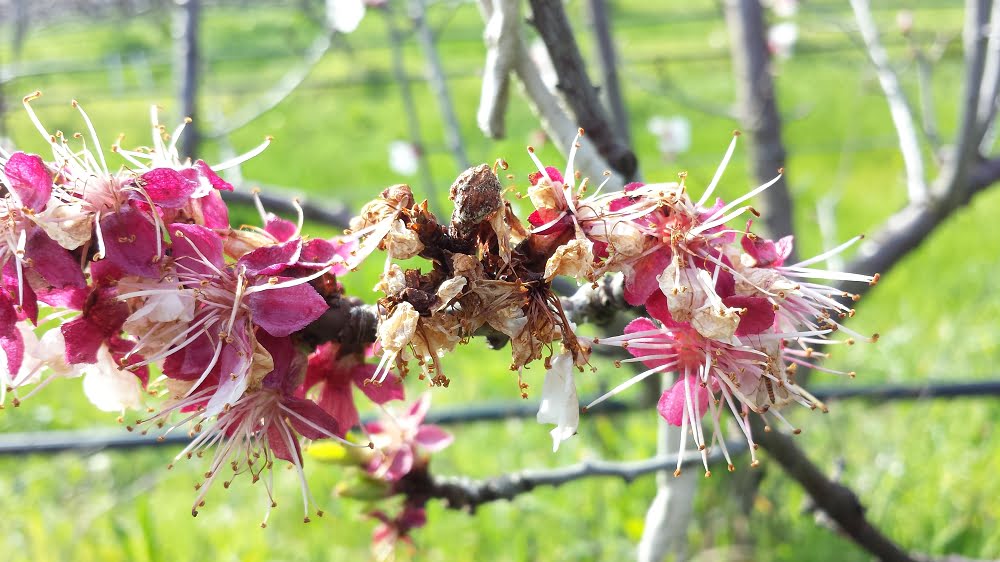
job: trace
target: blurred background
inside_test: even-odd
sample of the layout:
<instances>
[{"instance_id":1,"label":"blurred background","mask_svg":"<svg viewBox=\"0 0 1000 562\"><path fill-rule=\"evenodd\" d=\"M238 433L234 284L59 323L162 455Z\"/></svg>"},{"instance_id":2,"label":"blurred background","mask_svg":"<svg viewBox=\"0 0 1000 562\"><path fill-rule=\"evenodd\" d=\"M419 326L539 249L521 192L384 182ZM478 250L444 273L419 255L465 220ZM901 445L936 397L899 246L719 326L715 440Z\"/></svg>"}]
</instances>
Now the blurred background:
<instances>
[{"instance_id":1,"label":"blurred background","mask_svg":"<svg viewBox=\"0 0 1000 562\"><path fill-rule=\"evenodd\" d=\"M210 164L253 148L268 134L276 141L228 179L285 199L296 193L326 208L354 210L390 184L407 183L446 215L448 186L466 165L505 159L522 189L533 167L524 146L538 147L543 161L562 168L563 158L544 133L520 92L512 91L505 140L488 140L475 125L484 58L483 21L476 3L465 0L371 1L354 31L347 32L360 13L333 10L322 1L204 1L182 6L166 0L0 0L0 136L5 146L46 154L46 145L21 107L21 97L38 89L45 95L32 104L49 130L78 131L85 127L69 102L77 99L92 117L105 148L122 132L125 147L150 143L149 106L156 103L167 127L191 114L196 120L190 146ZM266 530L258 529L266 499L261 489L245 485L214 489L196 520L189 515L193 489L205 467L195 459L165 470L178 448L159 447L132 450L0 455L0 551L7 560L289 560L366 559L373 525L360 503L331 496L342 469L310 459L305 468L314 494L328 516L302 525L294 473L278 474L279 504ZM786 415L804 432L796 440L823 469L835 472L859 494L871 520L909 550L987 559L1000 557L1000 430L1000 401L985 395L973 399L831 402L829 415L790 408ZM773 1L766 13L801 255L812 255L860 232L869 232L907 201L903 164L889 111L846 1ZM952 216L862 301L853 329L882 334L880 342L839 349L829 366L859 373L855 381L818 373L811 382L819 387L988 380L997 376L1000 248L995 218L1000 211L1000 189L988 190ZM646 180L670 181L684 170L695 194L709 181L739 121L727 29L719 3L610 0L606 3L631 141ZM590 479L484 506L473 517L430 503L428 524L399 558L419 560L632 560L655 484L648 476L628 485L616 480ZM699 484L686 556L702 560L867 560L870 556L815 521L801 490L764 456L761 487L745 518L733 494L739 475L720 474ZM585 458L640 459L656 453L656 414L645 410L612 416L584 416L579 435L552 454L548 430L531 419L449 426L457 442L433 460L435 473L486 476L523 468L565 465ZM948 139L960 111L963 7L951 0L884 0L871 7L885 46L909 97L933 108L932 132ZM476 402L517 399L518 389L506 355L473 340L445 360L451 388L433 390L435 410ZM0 433L81 429L124 432L115 420L90 407L76 380L56 382L18 408L0 410ZM566 5L584 56L600 76L590 3L574 0ZM745 143L739 147L720 188L727 199L752 186ZM344 278L349 290L371 302L380 264ZM623 377L605 361L594 376L578 377L583 395ZM251 207L234 211L233 224L259 222ZM337 227L313 222L304 230L316 236L335 234ZM410 381L410 397L423 391L420 381ZM540 385L540 370L528 379Z\"/></svg>"}]
</instances>

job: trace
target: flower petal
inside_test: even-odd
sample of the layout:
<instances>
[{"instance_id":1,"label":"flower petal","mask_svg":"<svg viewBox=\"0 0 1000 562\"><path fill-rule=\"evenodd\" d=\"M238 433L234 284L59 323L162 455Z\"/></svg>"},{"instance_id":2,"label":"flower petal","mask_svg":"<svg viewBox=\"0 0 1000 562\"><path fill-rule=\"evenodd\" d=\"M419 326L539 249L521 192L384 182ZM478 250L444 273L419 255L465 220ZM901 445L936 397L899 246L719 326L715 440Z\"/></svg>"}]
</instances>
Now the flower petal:
<instances>
[{"instance_id":1,"label":"flower petal","mask_svg":"<svg viewBox=\"0 0 1000 562\"><path fill-rule=\"evenodd\" d=\"M151 220L139 211L129 208L123 208L120 212L109 214L101 219L101 227L108 260L122 269L126 273L147 277L156 277L159 272L159 257L157 253L157 242L160 238L160 233Z\"/></svg>"},{"instance_id":2,"label":"flower petal","mask_svg":"<svg viewBox=\"0 0 1000 562\"><path fill-rule=\"evenodd\" d=\"M673 426L682 426L687 410L685 384L683 378L679 378L677 382L661 395L657 405L657 409L663 419ZM709 393L705 387L701 386L696 377L692 375L687 377L687 386L692 398L692 403L699 418L704 415L708 408Z\"/></svg>"},{"instance_id":3,"label":"flower petal","mask_svg":"<svg viewBox=\"0 0 1000 562\"><path fill-rule=\"evenodd\" d=\"M36 229L28 236L25 247L25 256L31 259L31 268L39 274L50 287L58 289L70 287L81 288L87 285L79 261L67 250L46 235L41 229Z\"/></svg>"},{"instance_id":4,"label":"flower petal","mask_svg":"<svg viewBox=\"0 0 1000 562\"><path fill-rule=\"evenodd\" d=\"M552 367L547 371L543 385L541 403L536 418L539 423L549 423L557 425L551 432L553 440L553 452L557 451L561 442L567 440L575 434L579 423L579 403L573 373L574 364L571 354L564 353L557 356L552 362Z\"/></svg>"},{"instance_id":5,"label":"flower petal","mask_svg":"<svg viewBox=\"0 0 1000 562\"><path fill-rule=\"evenodd\" d=\"M199 186L198 182L187 178L175 169L169 168L156 168L143 174L137 183L156 205L167 208L180 208L188 202ZM134 194L140 200L144 200L140 194Z\"/></svg>"},{"instance_id":6,"label":"flower petal","mask_svg":"<svg viewBox=\"0 0 1000 562\"><path fill-rule=\"evenodd\" d=\"M454 440L453 435L436 425L421 425L414 438L415 442L428 452L436 452L442 450L451 444Z\"/></svg>"},{"instance_id":7,"label":"flower petal","mask_svg":"<svg viewBox=\"0 0 1000 562\"><path fill-rule=\"evenodd\" d=\"M7 178L10 190L17 198L22 206L37 211L42 211L49 199L51 194L53 181L52 174L38 155L15 152L10 157L4 167L4 174Z\"/></svg>"},{"instance_id":8,"label":"flower petal","mask_svg":"<svg viewBox=\"0 0 1000 562\"><path fill-rule=\"evenodd\" d=\"M169 226L172 242L171 251L177 263L191 269L197 273L208 274L212 272L212 265L216 269L221 270L225 268L225 262L223 254L223 243L218 234L206 227L193 224L174 223ZM204 263L206 258L209 263Z\"/></svg>"},{"instance_id":9,"label":"flower petal","mask_svg":"<svg viewBox=\"0 0 1000 562\"><path fill-rule=\"evenodd\" d=\"M237 263L237 267L246 267L246 275L274 275L289 266L295 264L301 254L302 242L299 237L286 242L258 248L242 256Z\"/></svg>"},{"instance_id":10,"label":"flower petal","mask_svg":"<svg viewBox=\"0 0 1000 562\"><path fill-rule=\"evenodd\" d=\"M246 300L252 314L253 323L262 328L270 334L277 337L287 336L302 329L320 317L329 308L326 302L314 288L306 283L278 289L267 289L250 294ZM288 278L279 278L279 282L288 280Z\"/></svg>"}]
</instances>

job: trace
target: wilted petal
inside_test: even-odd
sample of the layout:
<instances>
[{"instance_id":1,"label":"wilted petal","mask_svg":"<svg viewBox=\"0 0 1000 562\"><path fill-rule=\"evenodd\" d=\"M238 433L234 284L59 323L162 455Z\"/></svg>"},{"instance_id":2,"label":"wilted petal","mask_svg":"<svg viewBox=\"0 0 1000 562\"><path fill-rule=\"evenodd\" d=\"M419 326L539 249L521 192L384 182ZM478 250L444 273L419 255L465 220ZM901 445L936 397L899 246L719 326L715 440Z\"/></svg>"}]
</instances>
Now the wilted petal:
<instances>
[{"instance_id":1,"label":"wilted petal","mask_svg":"<svg viewBox=\"0 0 1000 562\"><path fill-rule=\"evenodd\" d=\"M15 328L0 337L0 349L3 353L6 372L13 376L19 372L25 356L25 343L21 331Z\"/></svg>"},{"instance_id":2,"label":"wilted petal","mask_svg":"<svg viewBox=\"0 0 1000 562\"><path fill-rule=\"evenodd\" d=\"M9 188L23 206L36 211L42 210L48 201L52 190L52 174L38 155L30 155L23 152L14 152L4 166L4 173L7 178Z\"/></svg>"},{"instance_id":3,"label":"wilted petal","mask_svg":"<svg viewBox=\"0 0 1000 562\"><path fill-rule=\"evenodd\" d=\"M538 423L549 423L557 425L551 432L553 440L553 452L557 451L561 442L567 440L575 434L579 423L579 403L573 373L574 363L571 353L562 353L552 361L552 367L548 370L543 384L541 404L536 417Z\"/></svg>"}]
</instances>

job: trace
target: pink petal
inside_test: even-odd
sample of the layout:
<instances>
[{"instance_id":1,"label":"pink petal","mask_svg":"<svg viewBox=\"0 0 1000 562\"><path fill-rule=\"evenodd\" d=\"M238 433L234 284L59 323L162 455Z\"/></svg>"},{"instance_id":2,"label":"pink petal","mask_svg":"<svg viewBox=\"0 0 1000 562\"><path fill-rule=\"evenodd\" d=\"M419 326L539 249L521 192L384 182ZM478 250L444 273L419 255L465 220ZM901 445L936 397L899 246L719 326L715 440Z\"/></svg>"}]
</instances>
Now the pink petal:
<instances>
[{"instance_id":1,"label":"pink petal","mask_svg":"<svg viewBox=\"0 0 1000 562\"><path fill-rule=\"evenodd\" d=\"M186 204L199 186L198 182L187 178L179 172L171 168L156 168L143 174L140 181L136 182L156 205L168 208L180 208ZM135 194L141 200L145 199L140 195Z\"/></svg>"},{"instance_id":2,"label":"pink petal","mask_svg":"<svg viewBox=\"0 0 1000 562\"><path fill-rule=\"evenodd\" d=\"M423 421L431 405L431 395L429 392L425 392L411 405L406 415L411 423L418 425Z\"/></svg>"},{"instance_id":3,"label":"pink petal","mask_svg":"<svg viewBox=\"0 0 1000 562\"><path fill-rule=\"evenodd\" d=\"M246 275L273 275L294 264L298 260L301 253L302 242L299 237L286 242L258 248L246 254L238 260L237 267L246 267Z\"/></svg>"},{"instance_id":4,"label":"pink petal","mask_svg":"<svg viewBox=\"0 0 1000 562\"><path fill-rule=\"evenodd\" d=\"M83 274L79 260L73 257L71 253L49 237L40 229L36 229L27 238L25 248L25 256L31 259L31 268L39 274L50 287L59 289L69 287L81 288L86 286L86 281Z\"/></svg>"},{"instance_id":5,"label":"pink petal","mask_svg":"<svg viewBox=\"0 0 1000 562\"><path fill-rule=\"evenodd\" d=\"M733 296L722 300L727 307L747 309L740 317L735 336L744 336L764 333L772 328L775 320L775 312L773 306L765 297Z\"/></svg>"},{"instance_id":6,"label":"pink petal","mask_svg":"<svg viewBox=\"0 0 1000 562\"><path fill-rule=\"evenodd\" d=\"M104 340L104 336L87 317L80 317L63 324L60 328L63 334L66 346L65 353L66 363L71 364L87 363L91 364L97 362L97 352Z\"/></svg>"},{"instance_id":7,"label":"pink petal","mask_svg":"<svg viewBox=\"0 0 1000 562\"><path fill-rule=\"evenodd\" d=\"M331 271L338 276L346 274L349 270L345 263L351 252L357 249L357 241L351 240L345 242L335 239L328 240L320 239L312 239L304 242L299 260L296 265L307 267L323 268L337 257L343 258L340 263L336 264Z\"/></svg>"},{"instance_id":8,"label":"pink petal","mask_svg":"<svg viewBox=\"0 0 1000 562\"><path fill-rule=\"evenodd\" d=\"M264 226L264 230L273 236L280 242L285 242L298 235L298 229L295 223L273 215L269 215Z\"/></svg>"},{"instance_id":9,"label":"pink petal","mask_svg":"<svg viewBox=\"0 0 1000 562\"><path fill-rule=\"evenodd\" d=\"M194 166L199 172L202 175L208 179L210 183L216 190L223 191L234 191L233 185L223 179L217 174L202 160L197 160Z\"/></svg>"},{"instance_id":10,"label":"pink petal","mask_svg":"<svg viewBox=\"0 0 1000 562\"><path fill-rule=\"evenodd\" d=\"M661 416L671 425L682 426L686 410L685 382L680 378L673 386L662 394L657 405L657 409ZM691 394L693 404L698 417L702 417L708 408L709 393L706 388L702 387L694 376L688 376L687 380L688 390Z\"/></svg>"},{"instance_id":11,"label":"pink petal","mask_svg":"<svg viewBox=\"0 0 1000 562\"><path fill-rule=\"evenodd\" d=\"M774 267L778 267L782 266L793 250L794 237L791 234L780 239L775 243L777 258L772 265Z\"/></svg>"},{"instance_id":12,"label":"pink petal","mask_svg":"<svg viewBox=\"0 0 1000 562\"><path fill-rule=\"evenodd\" d=\"M101 219L101 227L108 260L122 269L125 273L148 277L158 277L160 267L157 251L157 242L160 238L160 233L151 220L138 211L124 207L120 212L110 214Z\"/></svg>"},{"instance_id":13,"label":"pink petal","mask_svg":"<svg viewBox=\"0 0 1000 562\"><path fill-rule=\"evenodd\" d=\"M268 444L273 454L276 458L282 459L293 463L297 462L301 465L302 459L301 448L298 441L295 437L282 422L277 421L268 425L267 433L268 439ZM287 440L291 443L293 450L289 449Z\"/></svg>"},{"instance_id":14,"label":"pink petal","mask_svg":"<svg viewBox=\"0 0 1000 562\"><path fill-rule=\"evenodd\" d=\"M415 442L428 452L434 452L442 450L451 444L455 437L438 426L434 425L423 425L418 430L414 438Z\"/></svg>"},{"instance_id":15,"label":"pink petal","mask_svg":"<svg viewBox=\"0 0 1000 562\"><path fill-rule=\"evenodd\" d=\"M216 342L205 332L199 337L179 351L172 354L165 359L162 366L164 374L171 378L178 380L195 381L199 378L210 363L215 350ZM213 370L218 372L221 368L217 364Z\"/></svg>"},{"instance_id":16,"label":"pink petal","mask_svg":"<svg viewBox=\"0 0 1000 562\"><path fill-rule=\"evenodd\" d=\"M44 209L52 192L53 179L49 170L38 155L30 155L23 152L14 152L4 166L4 173L9 181L9 188L20 202L22 206L37 211Z\"/></svg>"},{"instance_id":17,"label":"pink petal","mask_svg":"<svg viewBox=\"0 0 1000 562\"><path fill-rule=\"evenodd\" d=\"M364 364L356 367L352 370L352 375L355 383L368 398L377 404L383 404L392 400L404 400L404 388L401 378L391 374L380 384L370 380L376 370L376 366L371 364Z\"/></svg>"},{"instance_id":18,"label":"pink petal","mask_svg":"<svg viewBox=\"0 0 1000 562\"><path fill-rule=\"evenodd\" d=\"M313 287L305 283L279 289L267 289L250 294L246 301L251 311L253 323L262 328L270 334L279 337L287 336L302 329L320 317L329 308L326 302ZM288 281L290 278L278 278L279 282Z\"/></svg>"},{"instance_id":19,"label":"pink petal","mask_svg":"<svg viewBox=\"0 0 1000 562\"><path fill-rule=\"evenodd\" d=\"M196 222L212 229L224 229L229 228L229 220L228 209L220 194L216 191L212 191L205 196L191 201L192 208L196 210L193 214Z\"/></svg>"},{"instance_id":20,"label":"pink petal","mask_svg":"<svg viewBox=\"0 0 1000 562\"><path fill-rule=\"evenodd\" d=\"M564 181L563 177L560 171L553 167L545 167L546 174L553 183L563 183ZM540 170L529 174L529 182L533 185L537 185L538 182L542 177Z\"/></svg>"},{"instance_id":21,"label":"pink petal","mask_svg":"<svg viewBox=\"0 0 1000 562\"><path fill-rule=\"evenodd\" d=\"M212 266L219 270L225 269L225 261L223 255L223 243L220 237L212 230L203 226L192 224L176 223L169 225L168 231L172 239L171 251L177 263L191 269L200 274L212 274ZM207 264L202 256L208 260Z\"/></svg>"},{"instance_id":22,"label":"pink petal","mask_svg":"<svg viewBox=\"0 0 1000 562\"><path fill-rule=\"evenodd\" d=\"M293 411L297 415L289 415L288 420L298 433L307 438L313 440L328 438L334 435L343 437L346 432L335 419L311 400L289 397L282 402L283 406Z\"/></svg>"},{"instance_id":23,"label":"pink petal","mask_svg":"<svg viewBox=\"0 0 1000 562\"><path fill-rule=\"evenodd\" d=\"M82 310L89 292L87 289L83 288L70 287L62 289L40 289L36 292L38 300L50 306L60 308L65 308L75 310ZM97 264L102 262L95 262L92 266Z\"/></svg>"},{"instance_id":24,"label":"pink petal","mask_svg":"<svg viewBox=\"0 0 1000 562\"><path fill-rule=\"evenodd\" d=\"M665 327L669 328L688 327L687 323L678 322L673 319L670 313L666 298L662 291L657 290L652 293L645 303L646 310L649 315L662 323Z\"/></svg>"},{"instance_id":25,"label":"pink petal","mask_svg":"<svg viewBox=\"0 0 1000 562\"><path fill-rule=\"evenodd\" d=\"M24 343L22 334L19 330L15 329L0 337L0 349L4 351L7 372L16 375L19 371L23 362L24 354Z\"/></svg>"},{"instance_id":26,"label":"pink petal","mask_svg":"<svg viewBox=\"0 0 1000 562\"><path fill-rule=\"evenodd\" d=\"M650 368L660 367L669 363L670 359L644 359L645 357L663 354L664 350L653 348L641 348L637 346L631 346L626 349L633 357L640 358L645 365ZM655 330L659 330L659 327L648 318L641 317L634 320L627 325L624 330L624 335ZM661 332L661 335L648 336L648 339L655 340L663 339L664 343L664 348L672 342L669 335Z\"/></svg>"},{"instance_id":27,"label":"pink petal","mask_svg":"<svg viewBox=\"0 0 1000 562\"><path fill-rule=\"evenodd\" d=\"M334 382L325 382L318 397L318 405L335 420L341 428L351 428L360 423L358 411L355 404L352 388L349 384L338 384Z\"/></svg>"},{"instance_id":28,"label":"pink petal","mask_svg":"<svg viewBox=\"0 0 1000 562\"><path fill-rule=\"evenodd\" d=\"M414 463L414 454L411 448L406 447L397 451L391 460L391 463L385 473L384 478L391 481L397 481L407 474L412 470Z\"/></svg>"},{"instance_id":29,"label":"pink petal","mask_svg":"<svg viewBox=\"0 0 1000 562\"><path fill-rule=\"evenodd\" d=\"M30 320L33 324L37 324L38 314L38 306L36 293L32 289L29 284L19 282L13 261L9 261L4 265L2 275L3 287L12 299L11 303L17 303L20 295L21 303L20 301L21 308L17 315L17 320Z\"/></svg>"},{"instance_id":30,"label":"pink petal","mask_svg":"<svg viewBox=\"0 0 1000 562\"><path fill-rule=\"evenodd\" d=\"M651 294L659 288L659 284L656 278L670 263L671 255L669 250L663 249L654 252L636 261L629 270L625 271L625 282L624 293L625 299L631 306L639 306L644 304Z\"/></svg>"}]
</instances>

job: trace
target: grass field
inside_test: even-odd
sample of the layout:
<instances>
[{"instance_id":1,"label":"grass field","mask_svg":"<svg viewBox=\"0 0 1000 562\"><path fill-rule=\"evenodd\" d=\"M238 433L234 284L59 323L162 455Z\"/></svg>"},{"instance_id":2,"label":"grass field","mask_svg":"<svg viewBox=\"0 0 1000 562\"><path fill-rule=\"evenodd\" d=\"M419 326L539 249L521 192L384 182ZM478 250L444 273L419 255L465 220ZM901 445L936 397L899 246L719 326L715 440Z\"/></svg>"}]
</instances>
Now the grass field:
<instances>
[{"instance_id":1,"label":"grass field","mask_svg":"<svg viewBox=\"0 0 1000 562\"><path fill-rule=\"evenodd\" d=\"M190 517L191 488L205 468L195 461L164 470L174 452L161 449L137 452L0 458L0 551L7 560L274 560L365 559L373 523L361 515L363 505L329 496L342 471L313 461L305 470L328 516L303 526L292 473L278 475L279 504L266 531L256 527L264 509L263 491L246 485L213 490L196 520ZM823 467L846 461L844 480L859 493L872 520L909 550L1000 558L999 401L986 397L971 400L880 404L834 403L828 415L792 410L790 419L805 430L797 441ZM840 194L835 213L841 239L870 230L905 200L902 168L886 106L864 58L840 29L851 20L844 4L825 1L806 4L797 18L802 36L797 55L777 66L780 107L790 119L785 130L801 253L813 254L823 247L816 225L816 203L829 193ZM858 345L834 359L836 366L859 372L854 382L821 375L813 380L825 385L979 379L997 376L1000 282L1000 238L992 222L1000 211L1000 189L980 196L888 275L864 302L853 327L883 335L878 345ZM297 93L230 139L237 149L254 147L266 133L277 137L271 149L242 168L245 177L359 205L386 185L406 181L387 169L387 144L408 135L381 16L371 12L358 31L324 58ZM699 112L654 87L664 72L702 104L725 107L734 100L724 25L711 2L699 0L686 12L640 0L614 1L614 28L624 62L622 78L635 144L645 178L666 180L687 169L692 187L707 183L737 123L728 118ZM609 480L584 481L484 507L473 517L431 505L428 527L417 533L417 552L401 551L403 560L630 560L655 484L647 477L629 485ZM150 17L132 21L74 21L49 25L30 34L18 63L25 69L57 65L67 72L18 78L4 85L7 132L22 149L40 151L45 145L12 101L38 88L46 95L35 105L49 128L72 132L82 127L66 102L75 97L86 107L108 145L120 130L135 144L147 141L149 103L173 113L170 67L153 65L151 83L138 83L143 74L126 65L120 92L112 92L104 61L143 52L149 61L168 60L170 43L167 20ZM616 417L585 416L578 435L552 455L548 429L529 420L455 427L456 443L433 460L436 472L485 476L526 467L558 466L589 457L639 459L655 452L656 415L648 411ZM293 9L212 7L205 12L203 108L230 114L278 80L319 31ZM429 17L442 27L439 46L469 155L476 162L504 157L522 187L532 167L524 148L538 126L522 98L512 97L506 141L487 141L474 128L482 59L482 23L474 4L433 6ZM802 514L803 492L765 458L763 487L746 531L755 539L754 560L868 560L864 553ZM478 340L445 358L451 388L433 390L435 407L518 396L505 351L491 352ZM49 387L21 408L0 411L0 432L115 426L113 419L89 407L76 380ZM691 553L724 548L736 538L730 476L722 474L700 485L697 518L690 527ZM876 11L911 94L916 80L900 41L891 34L896 8L914 8L917 30L959 32L963 14L952 2L894 2ZM413 83L439 204L458 170L445 146L436 101L424 82ZM645 126L650 116L681 113L694 122L692 149L674 162L662 161ZM934 94L945 134L954 126L961 65L960 40L936 68ZM723 183L723 196L747 189L745 150L739 149ZM377 271L367 269L344 279L354 293L369 299ZM623 376L603 363L594 378L580 377L583 395ZM418 77L424 66L414 41L407 41L407 68ZM543 160L562 165L554 146L541 149ZM2 61L13 60L7 39L0 41ZM582 2L569 7L582 31ZM594 53L588 34L580 34L584 54ZM219 149L209 142L202 152L212 162ZM424 390L411 380L411 397ZM540 385L540 370L528 381Z\"/></svg>"}]
</instances>

